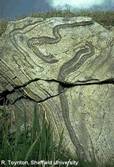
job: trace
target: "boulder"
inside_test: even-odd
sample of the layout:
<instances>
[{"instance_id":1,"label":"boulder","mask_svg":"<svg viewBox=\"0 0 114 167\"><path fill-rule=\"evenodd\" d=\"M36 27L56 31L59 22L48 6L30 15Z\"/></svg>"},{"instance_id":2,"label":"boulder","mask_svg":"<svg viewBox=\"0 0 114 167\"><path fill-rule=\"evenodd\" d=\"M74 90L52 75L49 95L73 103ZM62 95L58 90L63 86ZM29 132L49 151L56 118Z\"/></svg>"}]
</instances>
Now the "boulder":
<instances>
[{"instance_id":1,"label":"boulder","mask_svg":"<svg viewBox=\"0 0 114 167\"><path fill-rule=\"evenodd\" d=\"M6 109L12 114L13 120L17 121L21 125L24 119L24 111L26 111L28 121L31 122L33 112L34 104L37 103L37 110L41 112L45 112L45 116L48 122L49 120L54 130L54 134L55 142L58 143L62 131L64 131L63 136L63 141L64 149L72 155L72 157L76 157L85 160L96 161L99 166L103 166L110 162L111 165L114 161L114 84L114 43L112 33L101 25L97 23L90 18L86 17L77 17L67 18L60 17L46 18L48 19L27 17L21 20L13 21L9 21L6 30L0 38L0 104L2 108L5 104Z\"/></svg>"}]
</instances>

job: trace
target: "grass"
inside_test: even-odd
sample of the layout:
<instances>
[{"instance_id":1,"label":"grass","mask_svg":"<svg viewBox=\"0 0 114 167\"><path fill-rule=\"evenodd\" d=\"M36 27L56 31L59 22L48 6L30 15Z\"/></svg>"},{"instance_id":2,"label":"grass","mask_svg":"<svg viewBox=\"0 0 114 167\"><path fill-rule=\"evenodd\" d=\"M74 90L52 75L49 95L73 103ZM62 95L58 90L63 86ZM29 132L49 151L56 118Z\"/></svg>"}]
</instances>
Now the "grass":
<instances>
[{"instance_id":1,"label":"grass","mask_svg":"<svg viewBox=\"0 0 114 167\"><path fill-rule=\"evenodd\" d=\"M93 19L101 24L106 25L104 26L108 26L113 25L114 27L114 11L93 11L83 10L76 12L72 12L69 10L59 11L53 10L55 11L51 11L46 13L34 13L30 15L33 17L41 17L45 18L56 17L68 17L87 16L93 18Z\"/></svg>"},{"instance_id":2,"label":"grass","mask_svg":"<svg viewBox=\"0 0 114 167\"><path fill-rule=\"evenodd\" d=\"M37 112L36 106L35 104L34 110L34 114L33 118L32 125L28 127L26 121L26 117L24 123L24 128L22 131L18 125L17 124L15 133L11 134L9 132L9 125L6 120L8 118L4 119L4 123L2 123L2 127L0 133L1 138L0 139L0 160L5 160L6 164L7 167L11 166L13 166L8 163L8 160L15 161L22 161L29 162L33 160L36 161L42 161L40 160L49 161L54 161L59 160L64 162L65 161L74 160L69 154L64 151L63 146L63 134L64 134L63 130L60 136L60 140L58 144L54 142L53 134L53 130L50 123L46 122L44 114L41 115L41 113ZM86 162L86 163L80 161L77 167L95 167L93 163ZM7 117L6 111L4 109L4 115L1 117ZM62 165L58 165L61 167L67 166L68 167L68 165ZM50 167L52 167L55 165L50 165ZM74 165L69 165L71 167ZM77 160L75 159L75 161L79 161ZM37 165L35 166L39 166L41 165Z\"/></svg>"},{"instance_id":3,"label":"grass","mask_svg":"<svg viewBox=\"0 0 114 167\"><path fill-rule=\"evenodd\" d=\"M2 159L7 161L8 160L18 161L21 160L26 161L37 160L51 160L58 159L62 156L63 159L66 158L65 153L64 155L62 154L61 156L62 148L62 133L60 142L57 147L54 142L53 137L53 132L49 122L47 123L44 116L38 115L38 114L35 106L34 112L34 116L31 128L27 126L26 121L24 123L24 128L23 132L17 125L16 130L16 131L13 135L9 134L9 128L7 122L5 122L2 128L1 134L0 136L2 136L0 143L0 157L1 161ZM40 120L39 118L40 116Z\"/></svg>"},{"instance_id":4,"label":"grass","mask_svg":"<svg viewBox=\"0 0 114 167\"><path fill-rule=\"evenodd\" d=\"M31 166L38 167L45 167L45 165L31 165L31 160L39 162L42 160L45 162L50 161L54 162L58 160L62 162L74 161L78 162L78 163L77 167L98 167L95 162L90 162L86 161L86 162L77 159L73 159L69 153L65 152L64 148L63 147L63 140L64 130L60 135L60 139L58 144L54 142L53 129L50 123L46 121L45 117L45 113L41 113L37 111L37 105L34 106L34 111L33 118L31 126L28 126L26 120L26 113L25 115L25 119L23 123L23 128L20 128L20 126L16 125L16 130L13 134L9 132L10 127L8 121L9 115L6 111L4 107L4 109L0 111L0 120L1 124L0 129L0 161L3 160L6 162L6 167L19 166L21 167L23 165L12 165L7 161L10 160L15 162L22 161L26 163L29 163L29 165L24 165L25 167L28 166L33 167ZM61 167L74 167L77 165L56 165L54 166ZM107 165L102 167L114 167L108 164L105 164ZM52 165L46 165L46 167L54 167L53 163ZM4 121L1 121L1 117L2 119Z\"/></svg>"},{"instance_id":5,"label":"grass","mask_svg":"<svg viewBox=\"0 0 114 167\"><path fill-rule=\"evenodd\" d=\"M8 23L9 22L5 20L1 20L0 23L0 36L4 33L7 27Z\"/></svg>"}]
</instances>

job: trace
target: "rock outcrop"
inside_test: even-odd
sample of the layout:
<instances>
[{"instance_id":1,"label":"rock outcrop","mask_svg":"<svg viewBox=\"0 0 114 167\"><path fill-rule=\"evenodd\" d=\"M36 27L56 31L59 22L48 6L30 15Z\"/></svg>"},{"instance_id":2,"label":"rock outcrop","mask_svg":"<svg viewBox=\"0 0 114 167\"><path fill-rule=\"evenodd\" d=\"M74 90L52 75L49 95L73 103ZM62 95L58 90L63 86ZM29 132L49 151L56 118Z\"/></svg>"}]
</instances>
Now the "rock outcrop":
<instances>
[{"instance_id":1,"label":"rock outcrop","mask_svg":"<svg viewBox=\"0 0 114 167\"><path fill-rule=\"evenodd\" d=\"M109 162L113 164L114 158L114 84L114 44L112 36L110 32L90 18L82 17L65 18L59 17L61 18L50 18L46 19L38 18L27 18L17 21L10 21L4 34L0 38L0 103L1 107L5 105L7 110L11 112L13 119L22 123L23 117L23 110L25 110L29 121L31 121L32 114L34 103L38 104L38 110L45 113L47 121L50 121L55 133L55 141L58 142L60 137L61 132L64 128L64 147L72 156L91 161L96 161L99 165L104 165Z\"/></svg>"}]
</instances>

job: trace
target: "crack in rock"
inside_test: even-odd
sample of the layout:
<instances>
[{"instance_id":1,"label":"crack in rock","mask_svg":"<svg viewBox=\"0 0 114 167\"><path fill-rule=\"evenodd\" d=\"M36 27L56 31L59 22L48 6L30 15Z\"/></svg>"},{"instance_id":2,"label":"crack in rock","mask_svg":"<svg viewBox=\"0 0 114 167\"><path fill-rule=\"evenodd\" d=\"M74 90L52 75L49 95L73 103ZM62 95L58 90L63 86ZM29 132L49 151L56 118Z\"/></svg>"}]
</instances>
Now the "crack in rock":
<instances>
[{"instance_id":1,"label":"crack in rock","mask_svg":"<svg viewBox=\"0 0 114 167\"><path fill-rule=\"evenodd\" d=\"M76 83L65 82L54 79L44 79L37 78L33 79L21 85L17 85L13 86L13 88L14 89L10 90L7 89L0 93L0 105L3 106L1 105L6 105L10 104L9 100L7 99L7 95L8 95L12 94L18 90L22 90L20 89L24 88L32 83L39 81L44 81L50 83L55 82L53 83L58 83L60 86L64 88L62 92L58 92L60 93L54 95L50 95L50 96L45 98L38 101L34 99L27 95L23 95L17 98L12 104L14 104L18 101L22 99L28 99L35 102L40 103L41 103L51 98L53 98L60 95L60 94L64 93L65 90L73 87L82 86L97 85L103 85L110 84L114 84L114 78L111 78L99 81L101 80L97 79L93 79L81 81L80 80L75 82Z\"/></svg>"}]
</instances>

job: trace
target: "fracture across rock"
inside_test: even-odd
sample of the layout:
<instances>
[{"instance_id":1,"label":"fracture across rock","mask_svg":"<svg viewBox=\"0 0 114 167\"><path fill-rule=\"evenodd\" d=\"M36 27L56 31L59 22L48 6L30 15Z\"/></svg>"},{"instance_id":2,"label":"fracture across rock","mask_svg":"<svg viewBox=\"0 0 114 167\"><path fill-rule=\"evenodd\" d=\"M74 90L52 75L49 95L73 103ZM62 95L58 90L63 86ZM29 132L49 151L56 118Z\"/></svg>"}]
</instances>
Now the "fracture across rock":
<instances>
[{"instance_id":1,"label":"fracture across rock","mask_svg":"<svg viewBox=\"0 0 114 167\"><path fill-rule=\"evenodd\" d=\"M24 88L30 84L36 82L40 81L44 81L50 83L58 83L62 88L63 86L63 91L58 93L59 94L51 95L50 96L45 98L38 101L25 94L17 98L12 104L14 104L18 101L22 99L26 99L39 103L41 103L57 96L58 96L66 91L66 89L68 89L79 86L83 86L98 85L105 85L114 84L114 78L110 78L105 80L94 79L89 80L77 81L75 83L65 82L53 79L44 79L36 78L34 79L33 79L21 85L18 85L14 86L14 87L11 91L7 90L7 89L0 93L0 105L9 104L9 101L7 99L7 95L8 95L12 94L18 90L20 90Z\"/></svg>"}]
</instances>

